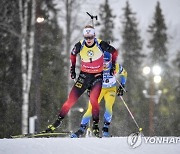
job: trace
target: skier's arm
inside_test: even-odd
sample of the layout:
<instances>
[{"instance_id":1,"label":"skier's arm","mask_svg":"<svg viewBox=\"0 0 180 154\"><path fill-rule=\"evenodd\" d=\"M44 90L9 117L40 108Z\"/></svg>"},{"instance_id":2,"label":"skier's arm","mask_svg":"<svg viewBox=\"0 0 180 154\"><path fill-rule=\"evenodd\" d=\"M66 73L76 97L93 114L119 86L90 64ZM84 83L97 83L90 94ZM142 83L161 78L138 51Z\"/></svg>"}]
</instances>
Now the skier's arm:
<instances>
[{"instance_id":1,"label":"skier's arm","mask_svg":"<svg viewBox=\"0 0 180 154\"><path fill-rule=\"evenodd\" d=\"M127 71L120 65L119 64L118 71L120 75L120 80L121 86L120 84L117 90L117 94L118 96L122 96L124 93L124 89L122 89L126 87L125 86L127 79Z\"/></svg>"},{"instance_id":2,"label":"skier's arm","mask_svg":"<svg viewBox=\"0 0 180 154\"><path fill-rule=\"evenodd\" d=\"M120 65L119 64L119 68L120 80L121 84L125 86L127 78L127 71Z\"/></svg>"},{"instance_id":3,"label":"skier's arm","mask_svg":"<svg viewBox=\"0 0 180 154\"><path fill-rule=\"evenodd\" d=\"M71 52L70 58L71 62L71 66L76 66L76 57L79 52L80 52L81 44L79 41L78 44L77 42Z\"/></svg>"},{"instance_id":4,"label":"skier's arm","mask_svg":"<svg viewBox=\"0 0 180 154\"><path fill-rule=\"evenodd\" d=\"M79 41L74 47L71 52L70 58L71 62L71 70L70 68L71 78L74 79L76 78L75 66L76 68L76 57L77 55L80 51L81 44Z\"/></svg>"},{"instance_id":5,"label":"skier's arm","mask_svg":"<svg viewBox=\"0 0 180 154\"><path fill-rule=\"evenodd\" d=\"M114 74L116 61L117 60L118 52L115 48L108 43L104 41L101 41L100 44L101 48L105 51L107 51L111 53L112 55L112 67L110 73L112 76Z\"/></svg>"},{"instance_id":6,"label":"skier's arm","mask_svg":"<svg viewBox=\"0 0 180 154\"><path fill-rule=\"evenodd\" d=\"M112 55L112 63L115 65L117 59L118 53L118 51L112 46L108 43L104 41L101 41L100 44L101 48L105 51L110 52Z\"/></svg>"}]
</instances>

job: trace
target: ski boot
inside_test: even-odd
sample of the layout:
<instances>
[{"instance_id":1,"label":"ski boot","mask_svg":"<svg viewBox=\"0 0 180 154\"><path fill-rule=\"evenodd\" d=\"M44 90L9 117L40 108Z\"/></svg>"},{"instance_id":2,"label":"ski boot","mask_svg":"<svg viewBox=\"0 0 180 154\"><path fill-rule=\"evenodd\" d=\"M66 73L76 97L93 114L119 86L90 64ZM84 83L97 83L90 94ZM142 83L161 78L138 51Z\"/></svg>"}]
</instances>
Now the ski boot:
<instances>
[{"instance_id":1,"label":"ski boot","mask_svg":"<svg viewBox=\"0 0 180 154\"><path fill-rule=\"evenodd\" d=\"M94 122L93 123L93 127L92 127L94 135L97 137L100 137L99 130L99 128L98 123Z\"/></svg>"},{"instance_id":2,"label":"ski boot","mask_svg":"<svg viewBox=\"0 0 180 154\"><path fill-rule=\"evenodd\" d=\"M102 136L105 137L110 137L109 131L109 127L110 123L104 123L104 125L102 129Z\"/></svg>"},{"instance_id":3,"label":"ski boot","mask_svg":"<svg viewBox=\"0 0 180 154\"><path fill-rule=\"evenodd\" d=\"M59 116L58 118L53 124L49 125L48 126L46 130L41 132L42 133L53 133L55 129L59 127L61 125L62 121L63 118Z\"/></svg>"},{"instance_id":4,"label":"ski boot","mask_svg":"<svg viewBox=\"0 0 180 154\"><path fill-rule=\"evenodd\" d=\"M70 137L73 138L78 138L83 135L86 129L86 126L85 125L81 125L79 130L72 134L71 135Z\"/></svg>"}]
</instances>

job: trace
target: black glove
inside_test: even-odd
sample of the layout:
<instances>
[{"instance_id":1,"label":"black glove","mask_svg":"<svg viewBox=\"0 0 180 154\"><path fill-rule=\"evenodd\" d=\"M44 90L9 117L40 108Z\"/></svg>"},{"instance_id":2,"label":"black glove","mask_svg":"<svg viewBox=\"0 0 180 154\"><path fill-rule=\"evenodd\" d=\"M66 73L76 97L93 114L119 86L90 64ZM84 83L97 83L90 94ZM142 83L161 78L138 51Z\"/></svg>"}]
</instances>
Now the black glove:
<instances>
[{"instance_id":1,"label":"black glove","mask_svg":"<svg viewBox=\"0 0 180 154\"><path fill-rule=\"evenodd\" d=\"M115 69L115 65L116 64L112 63L112 66L110 70L110 75L112 75L113 77Z\"/></svg>"},{"instance_id":2,"label":"black glove","mask_svg":"<svg viewBox=\"0 0 180 154\"><path fill-rule=\"evenodd\" d=\"M76 77L75 66L72 65L71 68L70 72L71 74L71 79L75 79Z\"/></svg>"},{"instance_id":3,"label":"black glove","mask_svg":"<svg viewBox=\"0 0 180 154\"><path fill-rule=\"evenodd\" d=\"M117 95L119 96L123 96L124 92L125 91L122 89L126 87L123 85L121 86L119 86L117 90Z\"/></svg>"}]
</instances>

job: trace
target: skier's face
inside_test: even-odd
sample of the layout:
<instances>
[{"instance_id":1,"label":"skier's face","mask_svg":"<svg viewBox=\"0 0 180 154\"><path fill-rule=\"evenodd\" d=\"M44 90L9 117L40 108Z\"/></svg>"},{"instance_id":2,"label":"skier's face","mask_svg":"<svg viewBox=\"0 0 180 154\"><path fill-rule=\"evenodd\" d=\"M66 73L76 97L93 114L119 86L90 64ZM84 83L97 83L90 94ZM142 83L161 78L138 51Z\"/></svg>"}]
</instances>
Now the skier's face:
<instances>
[{"instance_id":1,"label":"skier's face","mask_svg":"<svg viewBox=\"0 0 180 154\"><path fill-rule=\"evenodd\" d=\"M94 41L94 35L85 35L84 38L86 42L87 45L89 46L93 45Z\"/></svg>"}]
</instances>

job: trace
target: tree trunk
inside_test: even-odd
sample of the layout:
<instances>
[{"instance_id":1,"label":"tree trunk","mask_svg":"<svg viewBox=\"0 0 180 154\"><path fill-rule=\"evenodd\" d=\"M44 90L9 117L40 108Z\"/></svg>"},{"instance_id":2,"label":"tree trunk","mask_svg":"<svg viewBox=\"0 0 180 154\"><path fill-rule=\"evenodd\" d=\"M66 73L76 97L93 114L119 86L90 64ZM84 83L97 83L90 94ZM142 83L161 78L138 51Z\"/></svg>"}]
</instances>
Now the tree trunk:
<instances>
[{"instance_id":1,"label":"tree trunk","mask_svg":"<svg viewBox=\"0 0 180 154\"><path fill-rule=\"evenodd\" d=\"M28 57L28 61L27 76L27 86L28 100L28 104L27 105L29 109L29 96L31 84L32 78L33 61L34 55L34 44L35 40L34 42L35 36L35 29L36 13L36 0L32 0L31 15L31 26L29 38L29 44ZM28 111L26 114L28 115ZM26 120L28 121L28 117Z\"/></svg>"},{"instance_id":2,"label":"tree trunk","mask_svg":"<svg viewBox=\"0 0 180 154\"><path fill-rule=\"evenodd\" d=\"M68 84L67 82L68 86L67 93L69 94L71 86L70 88L70 81L71 83L69 76L70 78L70 70L69 72L70 68L70 65L68 61L69 61L70 53L69 55L71 44L71 39L70 41L71 37L71 8L72 10L71 6L71 2L72 4L71 0L67 0L65 3L67 4L65 4L66 8L66 49L65 47L66 51L66 57L68 57L67 60L67 66L68 72L67 70Z\"/></svg>"},{"instance_id":3,"label":"tree trunk","mask_svg":"<svg viewBox=\"0 0 180 154\"><path fill-rule=\"evenodd\" d=\"M31 82L32 74L33 55L34 47L34 34L35 16L35 11L36 5L35 0L32 0L32 4L31 11L32 13L31 18L31 28L29 42L29 50L27 50L27 44L28 46L27 38L28 30L27 32L28 18L28 2L30 1L24 1L24 6L22 0L19 0L20 19L21 23L21 56L22 82L22 134L24 134L28 133L28 119L29 101L29 94ZM27 61L28 58L28 63Z\"/></svg>"},{"instance_id":4,"label":"tree trunk","mask_svg":"<svg viewBox=\"0 0 180 154\"><path fill-rule=\"evenodd\" d=\"M32 0L31 16L31 28L29 41L29 45L28 58L28 65L27 80L27 90L29 94L31 84L32 74L33 62L34 46L34 42L35 26L36 10L36 0Z\"/></svg>"},{"instance_id":5,"label":"tree trunk","mask_svg":"<svg viewBox=\"0 0 180 154\"><path fill-rule=\"evenodd\" d=\"M27 86L27 82L26 80L27 76L26 67L27 69L26 52L26 48L27 48L26 44L27 28L27 1L24 2L24 6L23 8L22 0L19 0L20 17L21 25L21 57L22 81L22 132L23 134L27 133L28 125L28 120L27 122L28 116L28 101ZM23 15L24 12L24 17Z\"/></svg>"}]
</instances>

